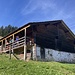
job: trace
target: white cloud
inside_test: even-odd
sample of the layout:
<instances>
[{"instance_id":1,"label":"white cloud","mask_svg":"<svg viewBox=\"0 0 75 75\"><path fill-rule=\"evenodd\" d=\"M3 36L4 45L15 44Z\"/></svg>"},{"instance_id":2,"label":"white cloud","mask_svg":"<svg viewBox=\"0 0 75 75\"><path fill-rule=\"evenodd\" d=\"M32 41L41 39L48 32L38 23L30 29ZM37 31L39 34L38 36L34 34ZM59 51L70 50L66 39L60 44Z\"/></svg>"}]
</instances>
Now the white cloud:
<instances>
[{"instance_id":1,"label":"white cloud","mask_svg":"<svg viewBox=\"0 0 75 75\"><path fill-rule=\"evenodd\" d=\"M36 6L32 5L32 3L33 5L32 0L30 0L28 4L22 9L22 14L25 15L32 13L36 8Z\"/></svg>"},{"instance_id":2,"label":"white cloud","mask_svg":"<svg viewBox=\"0 0 75 75\"><path fill-rule=\"evenodd\" d=\"M53 15L51 19L61 19L65 20L73 18L75 16L73 16L75 13L74 11L72 11L68 13L67 12L65 8L61 9L61 7L60 7L56 4L55 0L30 0L27 5L26 4L24 8L23 8L21 13L23 14L21 15L26 15L31 14L37 11L39 11L44 14L45 14L49 15L47 14ZM48 17L50 16L45 16Z\"/></svg>"},{"instance_id":3,"label":"white cloud","mask_svg":"<svg viewBox=\"0 0 75 75\"><path fill-rule=\"evenodd\" d=\"M57 0L58 2L56 3L56 0L30 0L27 5L24 6L21 13L23 16L29 15L29 14L33 14L35 12L39 11L42 14L46 17L41 20L56 20L56 19L61 19L64 20L72 30L73 29L74 32L75 32L75 30L72 28L75 27L74 25L75 23L73 19L75 18L74 15L75 14L75 11L74 10L69 10L68 12L67 9L69 9L68 3L67 2L64 5L59 5L60 2L59 2L59 0ZM73 22L74 24L71 23ZM60 7L60 6L62 6ZM49 16L51 16L49 17ZM62 4L62 3L61 3ZM34 15L35 15L35 14ZM38 15L38 14L37 14ZM72 20L73 20L73 21ZM72 25L72 26L71 26Z\"/></svg>"},{"instance_id":4,"label":"white cloud","mask_svg":"<svg viewBox=\"0 0 75 75\"><path fill-rule=\"evenodd\" d=\"M36 11L37 10L42 11L44 13L49 12L49 10L55 10L56 9L56 5L52 2L54 1L48 0L30 0L28 4L22 9L22 14L25 15L30 14Z\"/></svg>"}]
</instances>

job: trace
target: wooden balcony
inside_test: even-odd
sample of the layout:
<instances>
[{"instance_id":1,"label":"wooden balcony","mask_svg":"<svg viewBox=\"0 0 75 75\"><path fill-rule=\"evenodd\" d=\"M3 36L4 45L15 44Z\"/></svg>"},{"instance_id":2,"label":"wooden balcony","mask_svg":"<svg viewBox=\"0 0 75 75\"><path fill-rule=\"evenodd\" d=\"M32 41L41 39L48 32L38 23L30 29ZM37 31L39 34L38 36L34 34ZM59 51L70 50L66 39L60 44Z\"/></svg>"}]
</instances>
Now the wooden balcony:
<instances>
[{"instance_id":1,"label":"wooden balcony","mask_svg":"<svg viewBox=\"0 0 75 75\"><path fill-rule=\"evenodd\" d=\"M18 39L18 41L15 40L14 42L6 44L5 47L5 51L7 51L19 48L24 46L25 44L26 46L26 41L25 36L23 37Z\"/></svg>"}]
</instances>

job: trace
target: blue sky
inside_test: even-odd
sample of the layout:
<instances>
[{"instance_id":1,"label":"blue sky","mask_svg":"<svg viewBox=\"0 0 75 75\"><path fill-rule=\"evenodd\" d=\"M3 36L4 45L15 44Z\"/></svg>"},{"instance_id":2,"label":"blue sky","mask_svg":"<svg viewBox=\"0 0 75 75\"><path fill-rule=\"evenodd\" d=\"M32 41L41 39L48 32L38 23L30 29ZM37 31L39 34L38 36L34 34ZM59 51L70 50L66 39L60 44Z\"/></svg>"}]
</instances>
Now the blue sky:
<instances>
[{"instance_id":1,"label":"blue sky","mask_svg":"<svg viewBox=\"0 0 75 75\"><path fill-rule=\"evenodd\" d=\"M4 25L5 26L9 25L10 24L14 26L16 26L20 27L29 22L43 21L58 20L64 20L64 21L73 32L75 33L75 0L0 0L0 26Z\"/></svg>"}]
</instances>

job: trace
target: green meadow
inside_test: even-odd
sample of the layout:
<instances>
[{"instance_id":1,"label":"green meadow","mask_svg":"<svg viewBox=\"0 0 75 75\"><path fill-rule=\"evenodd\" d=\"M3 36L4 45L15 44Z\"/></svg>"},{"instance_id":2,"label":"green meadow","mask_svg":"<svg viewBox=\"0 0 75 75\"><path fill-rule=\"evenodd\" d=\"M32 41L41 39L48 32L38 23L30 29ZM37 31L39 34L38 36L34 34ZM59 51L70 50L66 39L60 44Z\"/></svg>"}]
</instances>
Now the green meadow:
<instances>
[{"instance_id":1,"label":"green meadow","mask_svg":"<svg viewBox=\"0 0 75 75\"><path fill-rule=\"evenodd\" d=\"M0 56L0 75L75 75L75 64L64 63L54 62L48 62L34 61L28 61L28 62L21 60L17 60L13 58L10 60L9 59L9 55L3 54L1 55Z\"/></svg>"}]
</instances>

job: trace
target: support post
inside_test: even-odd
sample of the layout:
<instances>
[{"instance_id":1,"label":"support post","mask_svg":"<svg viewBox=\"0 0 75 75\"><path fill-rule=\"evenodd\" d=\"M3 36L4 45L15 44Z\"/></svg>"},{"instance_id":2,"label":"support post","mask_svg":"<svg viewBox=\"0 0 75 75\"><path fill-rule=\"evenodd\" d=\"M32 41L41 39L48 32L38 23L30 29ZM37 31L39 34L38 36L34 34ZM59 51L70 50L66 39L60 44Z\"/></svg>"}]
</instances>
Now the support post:
<instances>
[{"instance_id":1,"label":"support post","mask_svg":"<svg viewBox=\"0 0 75 75\"><path fill-rule=\"evenodd\" d=\"M25 29L25 36L24 47L24 60L26 60L26 27Z\"/></svg>"},{"instance_id":2,"label":"support post","mask_svg":"<svg viewBox=\"0 0 75 75\"><path fill-rule=\"evenodd\" d=\"M33 48L32 46L33 54L33 60L36 60L36 44L34 44Z\"/></svg>"},{"instance_id":3,"label":"support post","mask_svg":"<svg viewBox=\"0 0 75 75\"><path fill-rule=\"evenodd\" d=\"M3 39L2 42L2 46L1 50L3 51Z\"/></svg>"},{"instance_id":4,"label":"support post","mask_svg":"<svg viewBox=\"0 0 75 75\"><path fill-rule=\"evenodd\" d=\"M26 60L26 46L24 44L24 60Z\"/></svg>"},{"instance_id":5,"label":"support post","mask_svg":"<svg viewBox=\"0 0 75 75\"><path fill-rule=\"evenodd\" d=\"M11 59L11 47L10 49L11 45L9 48L9 57L10 55L9 59Z\"/></svg>"},{"instance_id":6,"label":"support post","mask_svg":"<svg viewBox=\"0 0 75 75\"><path fill-rule=\"evenodd\" d=\"M5 52L6 50L6 44L7 40L6 42L7 39L5 37Z\"/></svg>"},{"instance_id":7,"label":"support post","mask_svg":"<svg viewBox=\"0 0 75 75\"><path fill-rule=\"evenodd\" d=\"M14 39L14 35L13 33L12 45L12 53L14 53L13 47L14 45L13 46Z\"/></svg>"}]
</instances>

